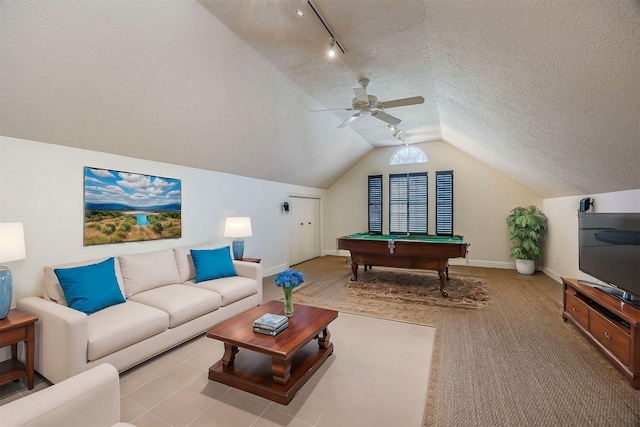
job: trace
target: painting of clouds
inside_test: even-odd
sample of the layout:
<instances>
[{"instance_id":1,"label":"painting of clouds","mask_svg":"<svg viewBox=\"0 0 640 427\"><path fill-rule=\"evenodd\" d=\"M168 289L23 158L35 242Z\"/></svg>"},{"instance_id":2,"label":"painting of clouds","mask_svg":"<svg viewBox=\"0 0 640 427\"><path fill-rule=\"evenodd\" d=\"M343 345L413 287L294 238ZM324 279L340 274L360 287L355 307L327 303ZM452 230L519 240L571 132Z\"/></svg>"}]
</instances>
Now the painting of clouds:
<instances>
[{"instance_id":1,"label":"painting of clouds","mask_svg":"<svg viewBox=\"0 0 640 427\"><path fill-rule=\"evenodd\" d=\"M84 246L173 238L181 238L181 181L177 179L87 167L84 167Z\"/></svg>"}]
</instances>

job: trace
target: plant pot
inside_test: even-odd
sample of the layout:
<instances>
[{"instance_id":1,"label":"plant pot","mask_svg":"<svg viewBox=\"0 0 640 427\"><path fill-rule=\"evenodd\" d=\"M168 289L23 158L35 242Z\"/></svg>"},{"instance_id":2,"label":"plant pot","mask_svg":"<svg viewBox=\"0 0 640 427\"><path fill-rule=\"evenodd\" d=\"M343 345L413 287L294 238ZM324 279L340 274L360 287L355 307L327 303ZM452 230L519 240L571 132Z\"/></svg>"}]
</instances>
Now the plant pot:
<instances>
[{"instance_id":1,"label":"plant pot","mask_svg":"<svg viewBox=\"0 0 640 427\"><path fill-rule=\"evenodd\" d=\"M523 274L530 275L534 273L535 269L535 261L531 260L528 260L516 259L516 269L518 273Z\"/></svg>"}]
</instances>

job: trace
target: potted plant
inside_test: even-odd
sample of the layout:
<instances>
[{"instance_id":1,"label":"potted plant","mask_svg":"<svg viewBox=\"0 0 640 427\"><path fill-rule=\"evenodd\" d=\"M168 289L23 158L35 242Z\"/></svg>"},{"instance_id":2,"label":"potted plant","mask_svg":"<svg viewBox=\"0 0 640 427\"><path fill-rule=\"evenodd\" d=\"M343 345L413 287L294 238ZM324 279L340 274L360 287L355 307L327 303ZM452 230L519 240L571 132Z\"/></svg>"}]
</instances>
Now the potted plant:
<instances>
[{"instance_id":1,"label":"potted plant","mask_svg":"<svg viewBox=\"0 0 640 427\"><path fill-rule=\"evenodd\" d=\"M542 250L541 246L543 237L547 229L547 218L541 210L535 206L532 205L528 207L517 207L511 210L507 217L507 221L511 245L511 256L516 259L516 269L521 274L532 274L535 269L535 262L540 257Z\"/></svg>"}]
</instances>

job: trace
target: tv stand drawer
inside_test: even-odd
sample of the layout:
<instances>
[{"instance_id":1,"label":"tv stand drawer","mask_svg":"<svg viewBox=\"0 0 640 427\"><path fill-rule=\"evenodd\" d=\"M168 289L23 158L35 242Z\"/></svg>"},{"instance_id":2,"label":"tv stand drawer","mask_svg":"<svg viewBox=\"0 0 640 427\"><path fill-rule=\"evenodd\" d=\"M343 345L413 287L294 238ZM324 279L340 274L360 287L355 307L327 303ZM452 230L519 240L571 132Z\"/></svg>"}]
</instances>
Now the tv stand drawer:
<instances>
[{"instance_id":1,"label":"tv stand drawer","mask_svg":"<svg viewBox=\"0 0 640 427\"><path fill-rule=\"evenodd\" d=\"M588 320L588 308L587 304L571 294L569 291L566 291L566 310L580 325L586 329L590 328L589 327Z\"/></svg>"},{"instance_id":2,"label":"tv stand drawer","mask_svg":"<svg viewBox=\"0 0 640 427\"><path fill-rule=\"evenodd\" d=\"M602 345L610 351L625 365L630 365L630 338L628 334L622 331L610 321L593 310L590 317L590 326L589 330L595 339L599 341Z\"/></svg>"}]
</instances>

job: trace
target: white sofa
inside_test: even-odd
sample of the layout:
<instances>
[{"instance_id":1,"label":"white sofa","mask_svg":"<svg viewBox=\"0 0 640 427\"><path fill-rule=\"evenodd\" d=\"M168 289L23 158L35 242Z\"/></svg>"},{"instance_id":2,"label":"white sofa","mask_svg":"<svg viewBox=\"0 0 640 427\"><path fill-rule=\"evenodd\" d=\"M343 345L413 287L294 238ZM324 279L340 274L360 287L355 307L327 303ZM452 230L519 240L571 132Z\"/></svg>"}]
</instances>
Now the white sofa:
<instances>
[{"instance_id":1,"label":"white sofa","mask_svg":"<svg viewBox=\"0 0 640 427\"><path fill-rule=\"evenodd\" d=\"M110 306L88 315L67 306L62 288L54 271L57 268L67 268L92 264L103 260L95 260L44 268L44 298L33 296L17 301L17 308L38 317L35 327L35 370L50 381L56 383L102 363L109 363L121 372L200 334L222 321L262 303L262 270L260 264L233 260L236 276L195 282L196 270L189 249L212 249L211 245L170 249L160 251L115 257L115 272L118 284L126 302Z\"/></svg>"},{"instance_id":2,"label":"white sofa","mask_svg":"<svg viewBox=\"0 0 640 427\"><path fill-rule=\"evenodd\" d=\"M102 364L57 384L4 405L0 409L0 425L4 427L33 426L45 426L68 427L79 426L104 427L111 426L118 427L131 426L131 424L119 422L121 416L120 409L120 397L119 376L117 370L109 364Z\"/></svg>"}]
</instances>

